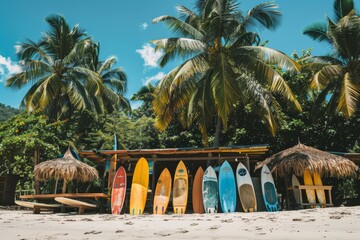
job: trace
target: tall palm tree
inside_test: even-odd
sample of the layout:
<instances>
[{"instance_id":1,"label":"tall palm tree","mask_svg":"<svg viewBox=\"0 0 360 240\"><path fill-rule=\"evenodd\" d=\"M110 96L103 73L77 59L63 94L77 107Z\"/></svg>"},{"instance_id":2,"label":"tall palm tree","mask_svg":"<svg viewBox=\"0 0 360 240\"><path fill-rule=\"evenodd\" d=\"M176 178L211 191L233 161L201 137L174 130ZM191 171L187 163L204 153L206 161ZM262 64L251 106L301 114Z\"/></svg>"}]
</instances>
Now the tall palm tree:
<instances>
[{"instance_id":1,"label":"tall palm tree","mask_svg":"<svg viewBox=\"0 0 360 240\"><path fill-rule=\"evenodd\" d=\"M360 17L355 11L353 0L334 0L334 9L335 17L333 21L328 17L326 22L315 23L305 28L303 33L308 36L317 41L328 44L332 47L333 52L325 56L315 56L311 58L311 67L317 70L311 81L311 87L320 91L315 107L326 102L329 110L336 109L341 112L348 118L352 116L356 110L360 97Z\"/></svg>"},{"instance_id":2,"label":"tall palm tree","mask_svg":"<svg viewBox=\"0 0 360 240\"><path fill-rule=\"evenodd\" d=\"M197 0L193 11L183 6L177 7L181 17L161 16L152 21L156 23L161 22L166 23L172 31L181 36L153 41L157 50L164 51L159 63L161 67L176 57L183 57L185 61L168 73L166 77L161 80L157 87L153 104L156 115L156 126L162 130L166 128L174 117L178 117L184 125L188 127L192 124L198 125L202 133L205 144L208 144L207 128L212 121L213 116L217 116L217 123L214 146L219 146L219 135L222 125L227 128L227 118L234 108L239 103L243 105L251 103L259 117L265 120L272 134L276 132L280 123L279 105L272 93L278 93L293 104L300 111L301 107L292 91L282 77L271 64L283 69L297 70L298 65L284 54L280 52L263 46L259 46L260 40L259 36L254 30L263 28L273 30L278 26L281 14L274 3L268 2L258 5L243 15L238 9L238 3L234 0Z\"/></svg>"},{"instance_id":3,"label":"tall palm tree","mask_svg":"<svg viewBox=\"0 0 360 240\"><path fill-rule=\"evenodd\" d=\"M126 111L131 111L130 101L123 96L126 91L127 79L126 75L124 71L121 67L113 67L116 65L117 61L116 57L110 57L103 61L100 60L100 43L93 43L86 48L85 49L85 53L80 55L87 57L82 59L91 70L97 73L100 77L103 83L106 87L103 94L98 96L93 96L93 100L96 108L100 113L104 109L109 113L122 109Z\"/></svg>"},{"instance_id":4,"label":"tall palm tree","mask_svg":"<svg viewBox=\"0 0 360 240\"><path fill-rule=\"evenodd\" d=\"M67 117L74 111L88 109L95 112L105 112L105 109L96 109L95 103L92 98L97 98L102 95L110 95L100 76L97 72L92 70L81 61L84 56L85 49L92 44L91 38L87 36L84 31L77 26L71 28L63 16L55 15L51 15L45 19L49 26L49 31L46 32L38 42L28 40L19 44L17 52L23 71L11 77L6 80L6 86L15 87L20 88L28 84L33 84L25 95L21 103L21 107L23 107L30 112L39 109L45 112L51 121Z\"/></svg>"}]
</instances>

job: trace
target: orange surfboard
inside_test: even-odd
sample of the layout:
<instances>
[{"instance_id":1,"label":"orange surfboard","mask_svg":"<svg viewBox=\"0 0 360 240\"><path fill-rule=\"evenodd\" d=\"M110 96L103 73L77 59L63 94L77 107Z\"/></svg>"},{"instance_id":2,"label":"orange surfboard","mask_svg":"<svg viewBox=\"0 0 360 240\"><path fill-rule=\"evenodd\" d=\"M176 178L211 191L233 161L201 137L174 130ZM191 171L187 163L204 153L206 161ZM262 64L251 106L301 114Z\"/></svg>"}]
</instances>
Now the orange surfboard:
<instances>
[{"instance_id":1,"label":"orange surfboard","mask_svg":"<svg viewBox=\"0 0 360 240\"><path fill-rule=\"evenodd\" d=\"M195 175L193 184L192 193L192 201L193 209L194 213L198 213L202 214L205 212L203 202L202 188L202 184L204 173L203 169L200 167L199 167Z\"/></svg>"},{"instance_id":2,"label":"orange surfboard","mask_svg":"<svg viewBox=\"0 0 360 240\"><path fill-rule=\"evenodd\" d=\"M326 200L325 191L322 189L317 189L316 191L316 195L319 203L324 207L326 206ZM321 186L323 185L321 178L319 174L320 173L315 172L314 175L314 185Z\"/></svg>"},{"instance_id":3,"label":"orange surfboard","mask_svg":"<svg viewBox=\"0 0 360 240\"><path fill-rule=\"evenodd\" d=\"M311 189L306 189L306 193L308 201L310 205L315 205L316 203L316 201L315 190ZM307 185L313 185L313 182L311 174L309 169L305 169L304 174L304 184Z\"/></svg>"},{"instance_id":4,"label":"orange surfboard","mask_svg":"<svg viewBox=\"0 0 360 240\"><path fill-rule=\"evenodd\" d=\"M135 168L132 181L130 197L130 214L133 215L139 215L143 214L146 202L148 189L149 177L149 167L148 163L146 159L142 157L138 161Z\"/></svg>"},{"instance_id":5,"label":"orange surfboard","mask_svg":"<svg viewBox=\"0 0 360 240\"><path fill-rule=\"evenodd\" d=\"M165 214L170 199L171 187L172 183L171 175L168 169L166 168L165 168L160 175L158 180L157 182L154 199L153 208L153 214Z\"/></svg>"},{"instance_id":6,"label":"orange surfboard","mask_svg":"<svg viewBox=\"0 0 360 240\"><path fill-rule=\"evenodd\" d=\"M173 193L173 205L174 213L177 214L184 214L186 210L187 205L188 191L188 177L187 170L183 161L180 161L176 169L174 178Z\"/></svg>"},{"instance_id":7,"label":"orange surfboard","mask_svg":"<svg viewBox=\"0 0 360 240\"><path fill-rule=\"evenodd\" d=\"M113 188L111 194L111 206L112 214L120 214L124 203L126 192L126 190L127 178L125 169L121 166L116 173L114 179L113 184Z\"/></svg>"}]
</instances>

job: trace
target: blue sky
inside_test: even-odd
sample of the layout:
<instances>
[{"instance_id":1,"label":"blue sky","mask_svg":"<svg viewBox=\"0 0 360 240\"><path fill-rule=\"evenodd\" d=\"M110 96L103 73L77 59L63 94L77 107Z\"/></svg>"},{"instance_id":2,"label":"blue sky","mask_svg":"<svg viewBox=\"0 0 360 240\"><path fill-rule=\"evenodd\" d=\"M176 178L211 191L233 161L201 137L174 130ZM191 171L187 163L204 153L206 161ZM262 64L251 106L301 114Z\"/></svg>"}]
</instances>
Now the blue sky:
<instances>
[{"instance_id":1,"label":"blue sky","mask_svg":"<svg viewBox=\"0 0 360 240\"><path fill-rule=\"evenodd\" d=\"M104 0L100 1L90 0L12 0L5 3L0 9L0 102L17 108L27 89L12 89L4 87L4 81L9 74L19 71L15 50L16 43L23 41L27 38L36 41L40 39L41 33L47 31L47 26L43 19L50 14L60 14L64 16L72 27L77 24L87 32L96 41L101 42L101 58L105 59L110 56L116 56L118 60L118 65L124 68L128 78L128 87L125 96L129 98L140 89L140 87L148 82L153 82L158 80L168 72L176 63L171 64L163 68L159 68L156 63L158 54L154 53L150 40L174 36L163 23L151 24L152 19L162 15L170 15L177 16L176 5L182 5L192 8L195 0L136 0L132 1L120 0ZM316 21L324 21L326 16L333 17L332 6L334 0L276 0L283 14L282 24L275 32L265 31L260 32L262 41L269 40L268 47L274 48L289 55L295 50L299 52L304 49L312 48L315 55L327 53L331 50L301 34L304 27ZM260 0L241 0L240 9L244 12L260 3L265 2ZM358 0L354 2L358 10L360 5ZM132 103L134 108L139 103Z\"/></svg>"}]
</instances>

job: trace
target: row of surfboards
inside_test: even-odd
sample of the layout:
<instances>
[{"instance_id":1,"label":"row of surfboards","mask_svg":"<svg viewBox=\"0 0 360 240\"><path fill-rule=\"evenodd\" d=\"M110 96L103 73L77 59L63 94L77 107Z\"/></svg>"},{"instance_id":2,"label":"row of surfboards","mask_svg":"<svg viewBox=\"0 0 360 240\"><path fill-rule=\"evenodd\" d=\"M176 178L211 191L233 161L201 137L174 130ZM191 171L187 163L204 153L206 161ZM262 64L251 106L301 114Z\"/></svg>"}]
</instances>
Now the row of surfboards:
<instances>
[{"instance_id":1,"label":"row of surfboards","mask_svg":"<svg viewBox=\"0 0 360 240\"><path fill-rule=\"evenodd\" d=\"M307 198L310 205L311 206L315 206L317 202L321 205L319 206L325 207L326 205L326 198L324 189L306 189L305 193ZM313 177L309 169L305 169L304 172L303 178L304 182L304 185L310 186L314 185L318 186L322 186L323 184L319 173L315 172L313 173ZM294 193L294 197L296 202L296 204L301 204L300 195L301 195L301 191L296 187L300 185L300 183L298 179L295 175L292 175L292 185Z\"/></svg>"},{"instance_id":2,"label":"row of surfboards","mask_svg":"<svg viewBox=\"0 0 360 240\"><path fill-rule=\"evenodd\" d=\"M192 188L192 203L194 213L214 213L218 212L219 201L222 212L234 212L236 208L237 196L237 191L239 196L242 207L245 212L250 212L257 211L257 205L255 192L251 177L245 166L241 163L238 164L235 175L230 164L225 160L220 168L218 178L214 169L210 166L204 171L200 166L195 175ZM167 168L163 169L157 181L153 203L153 214L165 214L170 200L171 190L172 196L173 209L175 214L183 214L186 212L188 197L188 176L187 169L183 161L180 161L176 168L173 181L170 173ZM130 215L141 215L144 211L148 192L149 174L149 168L148 163L145 158L140 158L135 167L132 180L130 195ZM111 209L113 214L120 214L124 204L126 193L126 172L124 168L120 167L114 177L111 198ZM265 205L268 211L278 211L278 206L277 195L273 178L270 171L265 164L261 171L261 180L262 192Z\"/></svg>"}]
</instances>

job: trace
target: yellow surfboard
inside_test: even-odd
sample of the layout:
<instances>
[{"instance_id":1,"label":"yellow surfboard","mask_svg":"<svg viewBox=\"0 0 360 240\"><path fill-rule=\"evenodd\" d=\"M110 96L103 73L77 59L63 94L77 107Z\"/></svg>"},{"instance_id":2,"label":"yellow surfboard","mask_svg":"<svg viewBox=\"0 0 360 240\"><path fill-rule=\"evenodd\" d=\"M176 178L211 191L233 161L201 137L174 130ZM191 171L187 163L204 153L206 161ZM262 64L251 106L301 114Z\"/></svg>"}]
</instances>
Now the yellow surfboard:
<instances>
[{"instance_id":1,"label":"yellow surfboard","mask_svg":"<svg viewBox=\"0 0 360 240\"><path fill-rule=\"evenodd\" d=\"M306 189L306 193L308 201L310 205L314 205L315 207L316 201L315 190L311 189ZM304 174L304 184L307 185L313 185L313 182L311 174L309 169L305 169Z\"/></svg>"},{"instance_id":2,"label":"yellow surfboard","mask_svg":"<svg viewBox=\"0 0 360 240\"><path fill-rule=\"evenodd\" d=\"M325 191L322 189L317 189L316 191L316 195L319 203L324 207L326 206L326 200ZM320 173L315 172L314 175L314 185L321 186L323 185L321 178L319 174Z\"/></svg>"},{"instance_id":3,"label":"yellow surfboard","mask_svg":"<svg viewBox=\"0 0 360 240\"><path fill-rule=\"evenodd\" d=\"M143 214L146 202L148 189L149 177L149 167L148 163L146 159L142 157L138 161L135 168L133 175L131 188L130 201L130 214L133 215L139 215Z\"/></svg>"},{"instance_id":4,"label":"yellow surfboard","mask_svg":"<svg viewBox=\"0 0 360 240\"><path fill-rule=\"evenodd\" d=\"M111 193L112 189L113 186L112 186L116 171L116 164L117 160L117 156L116 154L111 158L110 162L110 166L108 178L108 190L109 194Z\"/></svg>"},{"instance_id":5,"label":"yellow surfboard","mask_svg":"<svg viewBox=\"0 0 360 240\"><path fill-rule=\"evenodd\" d=\"M187 170L183 161L180 161L176 169L174 178L173 193L173 205L174 213L177 214L184 214L186 210L188 194L188 177Z\"/></svg>"},{"instance_id":6,"label":"yellow surfboard","mask_svg":"<svg viewBox=\"0 0 360 240\"><path fill-rule=\"evenodd\" d=\"M170 171L166 168L165 168L160 175L158 180L157 182L154 199L153 208L153 214L165 214L169 202L171 190L172 181Z\"/></svg>"}]
</instances>

